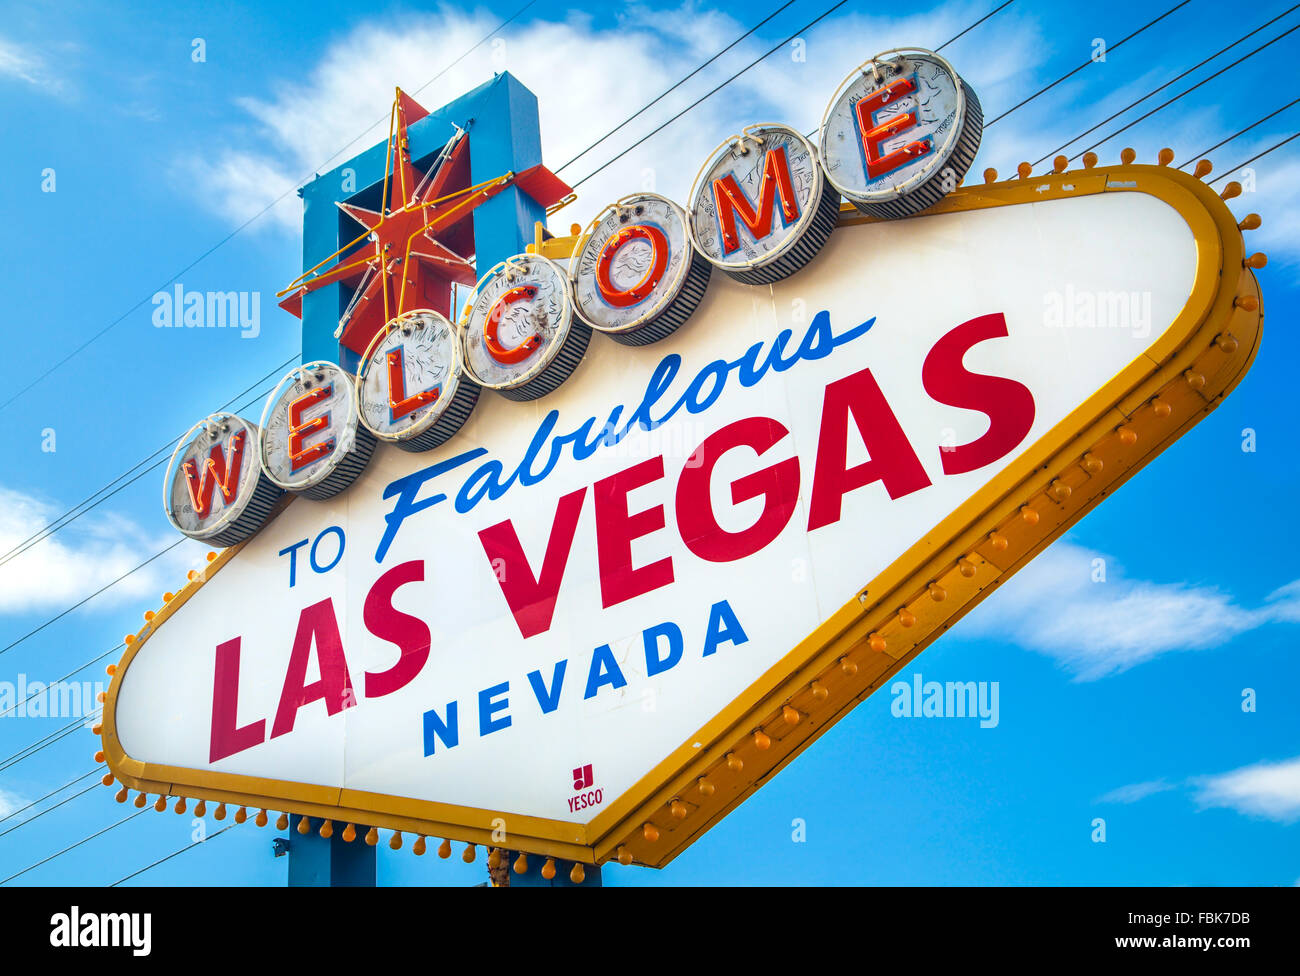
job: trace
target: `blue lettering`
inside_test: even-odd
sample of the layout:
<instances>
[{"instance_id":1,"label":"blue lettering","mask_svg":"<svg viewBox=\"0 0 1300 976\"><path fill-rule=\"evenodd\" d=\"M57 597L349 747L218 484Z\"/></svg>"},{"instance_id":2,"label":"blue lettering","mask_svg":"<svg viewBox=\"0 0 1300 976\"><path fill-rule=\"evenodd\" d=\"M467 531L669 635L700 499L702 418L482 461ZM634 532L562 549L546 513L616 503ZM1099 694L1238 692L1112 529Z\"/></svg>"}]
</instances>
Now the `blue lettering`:
<instances>
[{"instance_id":1,"label":"blue lettering","mask_svg":"<svg viewBox=\"0 0 1300 976\"><path fill-rule=\"evenodd\" d=\"M606 644L595 649L590 668L584 699L592 699L601 685L608 684L616 689L625 686L627 682L615 660L610 646Z\"/></svg>"},{"instance_id":2,"label":"blue lettering","mask_svg":"<svg viewBox=\"0 0 1300 976\"><path fill-rule=\"evenodd\" d=\"M289 588L296 586L296 550L307 544L309 540L305 538L300 541L289 546L279 552L278 555L283 556L287 554L290 558L289 573Z\"/></svg>"},{"instance_id":3,"label":"blue lettering","mask_svg":"<svg viewBox=\"0 0 1300 976\"><path fill-rule=\"evenodd\" d=\"M436 739L441 738L447 748L455 747L458 743L458 702L449 702L446 708L447 719L444 723L433 708L423 714L424 757L435 754Z\"/></svg>"},{"instance_id":4,"label":"blue lettering","mask_svg":"<svg viewBox=\"0 0 1300 976\"><path fill-rule=\"evenodd\" d=\"M709 656L716 652L718 645L725 641L738 645L748 642L748 638L734 612L727 601L724 600L714 604L711 609L704 647L703 656Z\"/></svg>"},{"instance_id":5,"label":"blue lettering","mask_svg":"<svg viewBox=\"0 0 1300 976\"><path fill-rule=\"evenodd\" d=\"M509 682L504 682L479 692L480 736L485 736L493 732L507 728L513 723L509 714L497 719L492 719L494 714L507 708L509 704L506 695L509 689Z\"/></svg>"},{"instance_id":6,"label":"blue lettering","mask_svg":"<svg viewBox=\"0 0 1300 976\"><path fill-rule=\"evenodd\" d=\"M646 663L646 676L653 676L669 670L678 664L683 654L684 642L680 628L675 623L668 622L646 629L643 633L643 639ZM668 653L666 657L659 657L659 640L662 636L668 638Z\"/></svg>"},{"instance_id":7,"label":"blue lettering","mask_svg":"<svg viewBox=\"0 0 1300 976\"><path fill-rule=\"evenodd\" d=\"M552 682L550 690L546 689L540 670L536 670L528 674L528 678L543 714L548 714L556 710L558 706L562 684L567 665L567 660L560 660L554 667Z\"/></svg>"},{"instance_id":8,"label":"blue lettering","mask_svg":"<svg viewBox=\"0 0 1300 976\"><path fill-rule=\"evenodd\" d=\"M398 495L393 508L385 517L386 529L376 550L375 561L381 563L404 520L446 499L446 494L439 493L418 502L414 501L425 482L487 453L486 448L476 448L393 481L385 488L381 498L386 499Z\"/></svg>"}]
</instances>

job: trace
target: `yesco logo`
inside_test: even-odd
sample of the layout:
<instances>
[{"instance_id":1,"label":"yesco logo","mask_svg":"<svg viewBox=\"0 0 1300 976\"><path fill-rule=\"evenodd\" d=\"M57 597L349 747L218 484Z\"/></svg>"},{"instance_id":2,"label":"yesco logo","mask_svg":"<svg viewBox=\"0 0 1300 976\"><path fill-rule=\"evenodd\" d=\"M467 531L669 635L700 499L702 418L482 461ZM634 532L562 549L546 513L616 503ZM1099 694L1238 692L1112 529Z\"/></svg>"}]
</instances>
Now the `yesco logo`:
<instances>
[{"instance_id":1,"label":"yesco logo","mask_svg":"<svg viewBox=\"0 0 1300 976\"><path fill-rule=\"evenodd\" d=\"M151 913L81 913L78 906L73 905L68 913L57 913L51 916L50 944L54 947L75 948L98 947L130 947L134 956L148 956L151 951Z\"/></svg>"},{"instance_id":2,"label":"yesco logo","mask_svg":"<svg viewBox=\"0 0 1300 976\"><path fill-rule=\"evenodd\" d=\"M570 812L574 812L598 805L603 802L603 789L590 789L594 784L593 764L587 764L572 770L574 788L576 795L568 798L568 804Z\"/></svg>"}]
</instances>

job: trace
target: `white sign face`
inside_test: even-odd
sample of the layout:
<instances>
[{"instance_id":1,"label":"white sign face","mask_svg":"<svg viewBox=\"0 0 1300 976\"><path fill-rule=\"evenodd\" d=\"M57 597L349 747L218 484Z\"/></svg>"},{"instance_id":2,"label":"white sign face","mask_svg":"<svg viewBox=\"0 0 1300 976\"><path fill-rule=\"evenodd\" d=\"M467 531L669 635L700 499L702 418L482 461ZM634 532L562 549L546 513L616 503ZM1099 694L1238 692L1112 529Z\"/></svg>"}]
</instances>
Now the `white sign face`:
<instances>
[{"instance_id":1,"label":"white sign face","mask_svg":"<svg viewBox=\"0 0 1300 976\"><path fill-rule=\"evenodd\" d=\"M628 348L597 338L579 372L535 408L490 397L457 438L423 455L380 448L362 477L338 499L289 506L150 637L121 677L116 730L126 754L145 762L397 796L585 824L600 814L925 534L1159 339L1189 300L1196 267L1193 233L1175 209L1147 194L1116 192L838 228L820 259L795 280L760 289L716 278L690 324L652 347ZM1083 317L1079 297L1118 296L1123 322Z\"/></svg>"}]
</instances>

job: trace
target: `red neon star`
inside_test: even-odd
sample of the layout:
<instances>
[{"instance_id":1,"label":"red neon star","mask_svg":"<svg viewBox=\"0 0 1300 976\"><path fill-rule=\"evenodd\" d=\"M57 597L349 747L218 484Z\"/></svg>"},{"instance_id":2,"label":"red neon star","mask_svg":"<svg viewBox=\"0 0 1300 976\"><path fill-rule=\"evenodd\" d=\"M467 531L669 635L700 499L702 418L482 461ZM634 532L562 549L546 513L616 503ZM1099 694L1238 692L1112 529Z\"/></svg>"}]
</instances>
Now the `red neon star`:
<instances>
[{"instance_id":1,"label":"red neon star","mask_svg":"<svg viewBox=\"0 0 1300 976\"><path fill-rule=\"evenodd\" d=\"M340 343L360 354L391 317L415 308L431 308L453 319L452 283L471 286L477 281L472 220L473 209L511 184L517 185L545 207L556 202L572 191L544 167L534 167L522 174L507 174L470 191L469 138L463 130L455 134L426 173L420 173L411 162L407 127L429 113L399 89L394 108L394 125L388 148L382 212L342 201L336 205L369 232L369 242L328 269L304 280L280 304L300 318L302 295L332 283L341 283L353 288L353 298L340 320Z\"/></svg>"}]
</instances>

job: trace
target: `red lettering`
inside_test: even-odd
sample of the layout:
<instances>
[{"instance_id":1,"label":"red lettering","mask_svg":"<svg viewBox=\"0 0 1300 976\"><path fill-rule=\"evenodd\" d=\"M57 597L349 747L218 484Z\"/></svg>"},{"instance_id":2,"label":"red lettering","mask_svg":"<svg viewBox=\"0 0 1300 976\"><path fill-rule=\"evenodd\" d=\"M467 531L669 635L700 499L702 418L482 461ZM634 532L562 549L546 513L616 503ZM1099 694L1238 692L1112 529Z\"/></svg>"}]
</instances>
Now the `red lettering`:
<instances>
[{"instance_id":1,"label":"red lettering","mask_svg":"<svg viewBox=\"0 0 1300 976\"><path fill-rule=\"evenodd\" d=\"M288 451L291 464L291 472L296 472L332 452L334 448L333 439L308 447L304 446L306 438L328 426L329 414L305 420L303 415L307 409L332 395L333 384L317 387L295 398L290 404L288 410Z\"/></svg>"},{"instance_id":2,"label":"red lettering","mask_svg":"<svg viewBox=\"0 0 1300 976\"><path fill-rule=\"evenodd\" d=\"M403 688L420 672L429 657L431 634L428 625L418 617L396 610L392 604L392 598L397 588L407 583L424 580L424 561L414 560L396 566L383 574L370 589L364 602L363 617L365 625L374 636L397 646L399 653L398 661L385 672L365 672L364 685L366 698L382 697Z\"/></svg>"},{"instance_id":3,"label":"red lettering","mask_svg":"<svg viewBox=\"0 0 1300 976\"><path fill-rule=\"evenodd\" d=\"M191 503L199 518L205 518L210 514L214 487L219 488L226 505L232 504L237 496L246 435L246 431L240 430L230 436L228 444L229 456L223 451L220 444L214 444L200 471L193 460L186 460L182 466Z\"/></svg>"},{"instance_id":4,"label":"red lettering","mask_svg":"<svg viewBox=\"0 0 1300 976\"><path fill-rule=\"evenodd\" d=\"M665 527L664 506L657 505L634 514L628 512L627 496L632 490L663 478L663 456L656 456L597 482L593 489L596 523L597 546L603 608L610 607L673 582L674 578L671 557L665 557L638 569L632 565L631 542Z\"/></svg>"},{"instance_id":5,"label":"red lettering","mask_svg":"<svg viewBox=\"0 0 1300 976\"><path fill-rule=\"evenodd\" d=\"M733 505L758 497L764 498L763 512L752 526L739 532L728 532L718 524L712 505L710 484L715 465L725 452L744 446L751 448L760 456L788 435L789 431L777 421L762 417L752 417L735 422L707 437L692 457L699 460L698 466L686 465L679 479L676 496L676 512L678 528L687 547L700 558L714 562L732 561L746 557L766 547L787 525L797 503L800 480L799 459L791 457L738 479L730 484Z\"/></svg>"},{"instance_id":6,"label":"red lettering","mask_svg":"<svg viewBox=\"0 0 1300 976\"><path fill-rule=\"evenodd\" d=\"M426 404L436 402L440 395L440 386L436 385L429 389L407 396L405 389L404 346L400 346L388 352L386 359L388 375L389 391L390 421L395 421L408 415Z\"/></svg>"},{"instance_id":7,"label":"red lettering","mask_svg":"<svg viewBox=\"0 0 1300 976\"><path fill-rule=\"evenodd\" d=\"M831 524L840 520L842 497L849 492L877 481L882 482L892 500L928 486L931 482L868 367L826 386L810 505L809 531ZM871 459L851 468L847 467L848 418L851 414Z\"/></svg>"},{"instance_id":8,"label":"red lettering","mask_svg":"<svg viewBox=\"0 0 1300 976\"><path fill-rule=\"evenodd\" d=\"M324 698L330 716L356 704L349 676L332 599L327 599L303 609L300 616L284 684L271 734L272 739L293 730L297 712L303 706ZM313 643L315 645L321 678L309 685L304 682Z\"/></svg>"},{"instance_id":9,"label":"red lettering","mask_svg":"<svg viewBox=\"0 0 1300 976\"><path fill-rule=\"evenodd\" d=\"M756 211L731 173L713 181L713 192L725 254L737 250L740 246L736 225L737 214L756 241L768 236L773 230L775 196L779 190L784 222L788 225L797 220L799 213L784 145L780 146L767 154L758 192L759 204Z\"/></svg>"},{"instance_id":10,"label":"red lettering","mask_svg":"<svg viewBox=\"0 0 1300 976\"><path fill-rule=\"evenodd\" d=\"M510 519L480 531L479 536L522 637L527 638L549 629L586 491L585 487L560 498L558 503L539 578L534 576Z\"/></svg>"},{"instance_id":11,"label":"red lettering","mask_svg":"<svg viewBox=\"0 0 1300 976\"><path fill-rule=\"evenodd\" d=\"M265 720L261 719L239 728L237 721L241 638L237 637L216 646L210 743L210 764L261 743L265 740Z\"/></svg>"},{"instance_id":12,"label":"red lettering","mask_svg":"<svg viewBox=\"0 0 1300 976\"><path fill-rule=\"evenodd\" d=\"M882 142L903 131L918 125L916 112L899 113L877 126L874 119L875 111L915 91L916 86L913 78L909 76L898 79L862 98L856 105L856 114L865 156L868 180L873 180L923 155L931 149L926 141L913 141L886 155L880 155L880 146Z\"/></svg>"},{"instance_id":13,"label":"red lettering","mask_svg":"<svg viewBox=\"0 0 1300 976\"><path fill-rule=\"evenodd\" d=\"M1009 378L972 373L963 366L963 357L977 342L1009 335L1003 313L993 313L974 318L956 327L938 340L927 355L922 372L923 387L932 399L949 406L979 411L989 417L989 428L982 436L964 445L940 450L943 473L953 475L972 471L1002 458L1022 442L1032 427L1035 415L1035 404L1031 391L1022 384Z\"/></svg>"}]
</instances>

